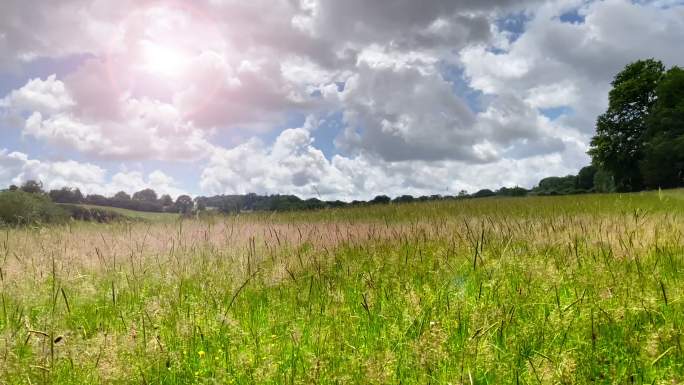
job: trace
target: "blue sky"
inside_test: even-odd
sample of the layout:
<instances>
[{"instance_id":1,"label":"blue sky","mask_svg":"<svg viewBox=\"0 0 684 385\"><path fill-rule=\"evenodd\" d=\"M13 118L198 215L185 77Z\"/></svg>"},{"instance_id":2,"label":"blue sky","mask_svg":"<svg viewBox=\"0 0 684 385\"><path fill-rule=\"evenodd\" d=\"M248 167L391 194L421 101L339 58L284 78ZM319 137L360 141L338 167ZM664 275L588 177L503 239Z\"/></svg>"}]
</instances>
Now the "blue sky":
<instances>
[{"instance_id":1,"label":"blue sky","mask_svg":"<svg viewBox=\"0 0 684 385\"><path fill-rule=\"evenodd\" d=\"M412 3L378 0L372 4L362 0L294 2L283 0L222 3L205 1L140 3L130 0L95 5L83 0L66 3L10 0L0 5L0 171L0 185L39 179L50 189L71 185L90 193L130 192L147 187L169 194L280 193L347 199L365 198L380 193L417 195L518 185L532 187L542 176L571 174L589 162L586 154L596 116L605 109L612 75L634 59L656 57L669 66L684 64L684 55L678 47L684 39L684 7L680 1L633 2L626 0L501 1L486 2L426 0L417 8Z\"/></svg>"}]
</instances>

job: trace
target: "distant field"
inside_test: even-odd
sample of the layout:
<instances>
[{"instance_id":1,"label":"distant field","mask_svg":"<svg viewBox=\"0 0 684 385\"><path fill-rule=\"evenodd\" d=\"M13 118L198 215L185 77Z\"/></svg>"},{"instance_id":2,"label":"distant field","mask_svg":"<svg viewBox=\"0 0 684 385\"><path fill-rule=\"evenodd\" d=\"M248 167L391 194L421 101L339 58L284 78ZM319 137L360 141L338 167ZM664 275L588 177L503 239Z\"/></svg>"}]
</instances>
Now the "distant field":
<instances>
[{"instance_id":1,"label":"distant field","mask_svg":"<svg viewBox=\"0 0 684 385\"><path fill-rule=\"evenodd\" d=\"M150 214L151 221L86 224L4 230L0 238L0 384L54 383L59 384L119 383L144 384L350 384L676 384L684 382L684 191L676 190L650 193L516 198L492 198L350 208L310 212L264 213L171 222L167 214Z\"/></svg>"},{"instance_id":2,"label":"distant field","mask_svg":"<svg viewBox=\"0 0 684 385\"><path fill-rule=\"evenodd\" d=\"M79 204L78 206L95 209L105 210L115 212L130 218L136 218L148 220L153 221L166 221L170 220L177 219L179 215L172 213L160 213L137 211L125 209L106 206L102 206L83 204Z\"/></svg>"}]
</instances>

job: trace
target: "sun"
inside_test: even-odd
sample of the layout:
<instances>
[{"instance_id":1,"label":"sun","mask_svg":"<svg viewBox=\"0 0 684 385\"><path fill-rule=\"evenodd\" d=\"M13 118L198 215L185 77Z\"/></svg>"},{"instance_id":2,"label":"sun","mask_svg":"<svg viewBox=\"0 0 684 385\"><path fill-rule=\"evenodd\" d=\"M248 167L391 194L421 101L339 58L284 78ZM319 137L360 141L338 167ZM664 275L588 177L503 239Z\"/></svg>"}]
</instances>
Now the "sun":
<instances>
[{"instance_id":1,"label":"sun","mask_svg":"<svg viewBox=\"0 0 684 385\"><path fill-rule=\"evenodd\" d=\"M143 68L145 71L154 75L166 77L175 77L181 75L188 66L189 56L177 48L148 41L142 43L142 56Z\"/></svg>"}]
</instances>

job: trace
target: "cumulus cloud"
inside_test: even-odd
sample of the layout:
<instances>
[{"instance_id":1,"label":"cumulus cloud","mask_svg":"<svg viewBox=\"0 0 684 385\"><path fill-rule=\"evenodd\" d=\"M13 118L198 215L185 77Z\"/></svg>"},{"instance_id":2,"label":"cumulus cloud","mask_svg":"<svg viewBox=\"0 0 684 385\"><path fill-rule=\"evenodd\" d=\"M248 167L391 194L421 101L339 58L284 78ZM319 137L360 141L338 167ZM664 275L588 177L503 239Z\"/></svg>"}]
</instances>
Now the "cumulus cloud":
<instances>
[{"instance_id":1,"label":"cumulus cloud","mask_svg":"<svg viewBox=\"0 0 684 385\"><path fill-rule=\"evenodd\" d=\"M108 191L111 196L119 191L125 191L129 194L146 188L150 188L156 191L158 195L168 194L173 198L186 193L171 176L159 170L155 170L146 175L142 172L138 171L124 171L114 174L109 182L104 185L104 191Z\"/></svg>"},{"instance_id":2,"label":"cumulus cloud","mask_svg":"<svg viewBox=\"0 0 684 385\"><path fill-rule=\"evenodd\" d=\"M531 187L540 179L550 174L563 175L576 171L573 165L584 159L584 146L576 141L570 141L556 151L548 151L507 157L490 164L471 164L467 162L454 160L430 161L387 161L366 151L353 156L334 155L329 161L313 144L310 127L284 130L271 146L255 139L230 149L222 148L215 151L201 175L201 189L208 194L242 194L253 192L264 194L294 194L304 197L317 197L325 199L368 199L378 194L398 195L402 194L425 195L435 194L452 195L463 189L474 191L483 188L494 188L517 185Z\"/></svg>"},{"instance_id":3,"label":"cumulus cloud","mask_svg":"<svg viewBox=\"0 0 684 385\"><path fill-rule=\"evenodd\" d=\"M684 64L680 42L684 40L684 6L676 2L589 1L579 0L536 1L488 0L347 0L284 0L164 2L88 2L81 0L50 2L8 0L0 17L0 73L42 57L56 58L76 54L88 54L75 71L66 75L27 79L26 84L0 98L0 114L27 137L89 159L191 161L203 170L200 180L204 192L287 192L310 196L355 198L375 193L429 193L513 184L530 186L542 176L574 172L589 161L586 152L597 115L605 109L612 76L630 61L654 56L669 65ZM310 115L322 117L339 114L342 124L333 144L314 146L323 135L312 126L271 133L295 116ZM122 180L171 186L159 176L123 174ZM233 148L222 147L239 139L248 138Z\"/></svg>"},{"instance_id":4,"label":"cumulus cloud","mask_svg":"<svg viewBox=\"0 0 684 385\"><path fill-rule=\"evenodd\" d=\"M392 161L398 160L427 159L431 160L448 158L465 159L475 161L487 161L488 154L478 152L473 148L481 138L472 128L475 120L473 114L461 99L453 93L449 85L437 74L423 74L415 68L374 68L363 65L355 75L348 79L344 90L328 97L339 99L344 109L344 117L347 127L339 142L342 147L352 150L361 149L378 154L384 159Z\"/></svg>"},{"instance_id":5,"label":"cumulus cloud","mask_svg":"<svg viewBox=\"0 0 684 385\"><path fill-rule=\"evenodd\" d=\"M459 53L471 86L485 93L494 95L509 94L535 108L569 107L573 114L563 117L562 122L586 135L593 133L595 117L607 107L607 96L612 77L628 63L640 59L654 57L662 60L668 65L684 65L684 52L674 48L684 37L684 5L663 8L652 5L620 0L609 0L598 2L569 1L546 4L538 9L520 37L505 48L504 52L491 51L486 45L471 45ZM572 23L562 21L560 15L575 10L584 20Z\"/></svg>"},{"instance_id":6,"label":"cumulus cloud","mask_svg":"<svg viewBox=\"0 0 684 385\"><path fill-rule=\"evenodd\" d=\"M272 146L268 146L257 140L251 140L232 149L217 149L201 176L201 186L204 191L215 193L237 193L242 194L250 192L265 193L285 193L309 196L323 195L327 196L340 194L350 196L353 191L348 179L326 159L322 152L312 145L313 140L309 131L303 128L296 128L283 131Z\"/></svg>"},{"instance_id":7,"label":"cumulus cloud","mask_svg":"<svg viewBox=\"0 0 684 385\"><path fill-rule=\"evenodd\" d=\"M370 2L359 0L342 1L322 0L318 1L300 1L301 12L295 18L296 23L316 37L331 41L340 41L350 45L388 44L403 50L422 50L431 48L448 46L452 48L476 41L485 41L489 36L490 31L488 17L495 13L519 8L533 2L527 1L493 0L489 1L455 0L428 0L419 2L408 0L381 0Z\"/></svg>"},{"instance_id":8,"label":"cumulus cloud","mask_svg":"<svg viewBox=\"0 0 684 385\"><path fill-rule=\"evenodd\" d=\"M170 194L173 198L184 193L173 178L158 169L146 175L139 171L125 171L119 172L108 178L108 171L94 164L77 162L72 160L62 161L43 161L29 158L27 154L19 152L10 152L6 149L0 149L0 186L19 185L29 180L41 181L45 190L58 189L64 187L70 187L79 188L83 193L111 195L119 191L124 191L131 193L146 188L152 188L160 194Z\"/></svg>"},{"instance_id":9,"label":"cumulus cloud","mask_svg":"<svg viewBox=\"0 0 684 385\"><path fill-rule=\"evenodd\" d=\"M12 92L4 98L0 100L0 107L11 108L18 110L31 111L46 114L55 113L74 106L75 102L71 97L62 82L56 80L56 76L52 75L44 80L40 79L35 79L29 80L25 86Z\"/></svg>"},{"instance_id":10,"label":"cumulus cloud","mask_svg":"<svg viewBox=\"0 0 684 385\"><path fill-rule=\"evenodd\" d=\"M19 152L10 152L5 149L0 149L0 184L4 186L12 184L19 185L29 180L37 180L42 181L47 189L71 186L80 188L84 191L96 191L103 186L105 181L106 171L98 166L87 163L80 163L73 161L47 162L29 158L26 154Z\"/></svg>"},{"instance_id":11,"label":"cumulus cloud","mask_svg":"<svg viewBox=\"0 0 684 385\"><path fill-rule=\"evenodd\" d=\"M131 97L119 99L115 108L120 111L118 119L108 119L102 116L95 118L89 113L90 102L76 104L67 84L52 75L44 79L32 79L23 87L12 92L0 101L0 106L4 107L6 117L11 121L23 120L23 134L45 141L50 144L76 150L85 154L100 157L120 159L146 159L183 160L200 158L211 145L207 141L203 132L195 128L192 122L184 120L178 110L172 105L146 98L138 99ZM19 118L26 115L26 119Z\"/></svg>"}]
</instances>

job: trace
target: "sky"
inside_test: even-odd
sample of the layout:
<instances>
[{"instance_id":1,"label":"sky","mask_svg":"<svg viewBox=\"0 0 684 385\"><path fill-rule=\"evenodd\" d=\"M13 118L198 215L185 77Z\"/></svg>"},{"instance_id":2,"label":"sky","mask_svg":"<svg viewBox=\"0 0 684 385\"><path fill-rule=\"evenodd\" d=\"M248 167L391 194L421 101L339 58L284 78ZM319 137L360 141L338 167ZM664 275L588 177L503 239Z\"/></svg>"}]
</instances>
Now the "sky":
<instances>
[{"instance_id":1,"label":"sky","mask_svg":"<svg viewBox=\"0 0 684 385\"><path fill-rule=\"evenodd\" d=\"M586 154L597 116L606 110L612 77L629 62L654 57L668 66L684 66L684 1L572 0L197 0L193 1L97 0L3 0L0 4L0 187L39 179L47 189L74 186L84 192L111 195L121 190L131 193L147 187L169 195L286 194L325 199L369 199L376 195L455 195L458 191L507 186L533 187L544 176L573 174L591 162Z\"/></svg>"}]
</instances>

